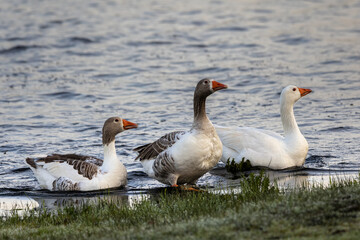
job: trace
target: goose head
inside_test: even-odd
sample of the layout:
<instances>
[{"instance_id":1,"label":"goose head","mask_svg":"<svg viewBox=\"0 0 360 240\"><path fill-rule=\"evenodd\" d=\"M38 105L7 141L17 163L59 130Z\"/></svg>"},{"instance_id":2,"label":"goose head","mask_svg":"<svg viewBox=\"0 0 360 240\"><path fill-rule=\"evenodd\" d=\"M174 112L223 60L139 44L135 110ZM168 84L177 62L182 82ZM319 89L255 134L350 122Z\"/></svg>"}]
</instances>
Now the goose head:
<instances>
[{"instance_id":1,"label":"goose head","mask_svg":"<svg viewBox=\"0 0 360 240\"><path fill-rule=\"evenodd\" d=\"M111 117L105 121L102 131L102 135L103 143L104 145L108 145L110 143L115 140L115 136L120 133L126 130L134 128L137 128L137 124L131 122L126 120L119 117Z\"/></svg>"},{"instance_id":2,"label":"goose head","mask_svg":"<svg viewBox=\"0 0 360 240\"><path fill-rule=\"evenodd\" d=\"M294 104L297 101L302 97L312 92L312 90L310 89L300 88L294 85L289 85L282 90L280 98L282 103L284 100L285 102Z\"/></svg>"},{"instance_id":3,"label":"goose head","mask_svg":"<svg viewBox=\"0 0 360 240\"><path fill-rule=\"evenodd\" d=\"M201 80L200 80L197 85L195 91L195 96L203 97L207 98L206 97L210 95L216 91L227 88L227 85L223 84L211 79L206 78Z\"/></svg>"}]
</instances>

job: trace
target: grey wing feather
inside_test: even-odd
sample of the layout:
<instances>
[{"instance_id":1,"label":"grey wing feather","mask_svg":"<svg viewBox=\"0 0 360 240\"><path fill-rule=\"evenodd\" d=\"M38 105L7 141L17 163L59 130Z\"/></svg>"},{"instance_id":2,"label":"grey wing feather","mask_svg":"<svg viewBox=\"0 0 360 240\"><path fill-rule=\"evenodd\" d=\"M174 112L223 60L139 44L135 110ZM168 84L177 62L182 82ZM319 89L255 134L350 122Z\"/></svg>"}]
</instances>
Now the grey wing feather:
<instances>
[{"instance_id":1,"label":"grey wing feather","mask_svg":"<svg viewBox=\"0 0 360 240\"><path fill-rule=\"evenodd\" d=\"M67 162L70 166L71 164L73 168L79 172L77 173L83 176L91 180L94 177L96 177L98 172L99 166L92 163L87 162L79 160L67 160Z\"/></svg>"},{"instance_id":2,"label":"grey wing feather","mask_svg":"<svg viewBox=\"0 0 360 240\"><path fill-rule=\"evenodd\" d=\"M95 164L95 165L100 166L102 166L103 162L103 160L92 156L88 156L73 154L53 154L46 157L40 158L27 158L26 160L28 163L30 165L35 162L44 162L46 163L58 161L68 161L72 162L73 161L77 161Z\"/></svg>"},{"instance_id":3,"label":"grey wing feather","mask_svg":"<svg viewBox=\"0 0 360 240\"><path fill-rule=\"evenodd\" d=\"M155 158L161 153L165 150L173 145L180 137L182 135L186 132L183 131L175 131L177 132L172 132L165 135L160 138L154 142L135 148L134 151L137 151L139 154L136 158L135 160L139 159L141 160L145 160Z\"/></svg>"}]
</instances>

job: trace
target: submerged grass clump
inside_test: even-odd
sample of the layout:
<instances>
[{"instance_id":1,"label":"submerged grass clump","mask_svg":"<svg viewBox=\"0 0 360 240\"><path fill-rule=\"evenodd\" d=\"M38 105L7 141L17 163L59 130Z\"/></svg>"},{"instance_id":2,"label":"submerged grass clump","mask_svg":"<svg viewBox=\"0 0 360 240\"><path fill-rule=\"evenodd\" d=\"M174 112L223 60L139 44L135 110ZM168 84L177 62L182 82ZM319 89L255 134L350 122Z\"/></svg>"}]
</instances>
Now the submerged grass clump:
<instances>
[{"instance_id":1,"label":"submerged grass clump","mask_svg":"<svg viewBox=\"0 0 360 240\"><path fill-rule=\"evenodd\" d=\"M234 158L230 159L231 158L227 159L227 162L225 168L227 171L231 173L235 176L239 173L251 170L253 168L249 160L248 160L243 157L241 161L238 163L235 162Z\"/></svg>"},{"instance_id":2,"label":"submerged grass clump","mask_svg":"<svg viewBox=\"0 0 360 240\"><path fill-rule=\"evenodd\" d=\"M360 185L359 180L349 180L338 183L333 182L329 188L317 187L311 189L305 188L284 192L280 191L277 186L271 183L263 172L258 175L251 174L246 178L239 179L242 191L239 193L215 194L204 191L199 192L170 190L165 188L163 192L159 194L135 203L131 206L118 202L101 200L96 204L85 203L79 207L70 206L51 212L45 209L30 210L28 215L21 217L14 215L0 221L0 239L49 238L84 239L106 238L129 239L134 238L161 239L178 238L182 239L197 238L302 238L310 237L331 238L337 239L341 237L351 238L360 234Z\"/></svg>"}]
</instances>

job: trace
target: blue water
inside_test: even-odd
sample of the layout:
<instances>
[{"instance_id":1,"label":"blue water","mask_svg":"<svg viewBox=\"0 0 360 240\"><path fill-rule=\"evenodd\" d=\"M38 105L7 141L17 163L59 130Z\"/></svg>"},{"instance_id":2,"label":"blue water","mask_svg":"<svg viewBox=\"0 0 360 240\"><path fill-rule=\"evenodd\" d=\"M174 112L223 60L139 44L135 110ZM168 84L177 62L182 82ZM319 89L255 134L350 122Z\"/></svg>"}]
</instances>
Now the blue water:
<instances>
[{"instance_id":1,"label":"blue water","mask_svg":"<svg viewBox=\"0 0 360 240\"><path fill-rule=\"evenodd\" d=\"M197 81L205 77L209 77L228 85L230 89L217 92L208 98L207 111L210 118L215 124L260 127L282 133L279 111L279 96L283 87L290 84L313 89L312 93L301 99L295 106L295 113L298 124L309 143L309 152L304 169L299 172L276 172L275 176L285 179L311 181L312 177L320 176L320 180L331 173L337 175L357 174L360 168L360 1L293 1L289 0L271 1L199 1L144 1L1 1L0 8L0 195L31 195L46 199L54 195L41 190L32 173L23 162L26 157L59 153L76 153L102 157L101 130L104 121L111 116L119 116L139 124L139 128L124 132L117 137L117 153L128 169L129 177L128 187L118 192L131 194L165 186L143 174L140 163L133 161L136 155L132 148L152 141L170 131L190 129L192 121L192 94ZM223 164L200 179L199 185L237 184L223 173Z\"/></svg>"}]
</instances>

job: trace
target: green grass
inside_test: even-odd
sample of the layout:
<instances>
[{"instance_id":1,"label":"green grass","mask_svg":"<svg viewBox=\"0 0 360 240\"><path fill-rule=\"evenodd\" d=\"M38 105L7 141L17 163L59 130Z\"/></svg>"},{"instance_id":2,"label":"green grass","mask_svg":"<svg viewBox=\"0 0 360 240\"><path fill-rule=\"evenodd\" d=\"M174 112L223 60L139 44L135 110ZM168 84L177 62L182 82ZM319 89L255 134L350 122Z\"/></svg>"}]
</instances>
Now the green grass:
<instances>
[{"instance_id":1,"label":"green grass","mask_svg":"<svg viewBox=\"0 0 360 240\"><path fill-rule=\"evenodd\" d=\"M303 239L357 239L360 234L360 183L358 179L332 183L328 188L320 187L295 189L285 193L279 190L276 185L271 184L267 177L262 172L259 176L251 173L249 177L239 179L242 189L241 193L213 194L206 191L197 192L189 191L175 191L168 189L159 194L130 206L115 202L100 201L97 205L85 204L80 207L68 207L52 212L43 209L30 211L28 216L20 217L15 214L5 220L0 221L0 239L150 239L276 239L280 238Z\"/></svg>"}]
</instances>

